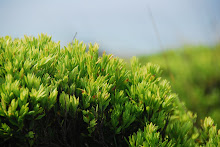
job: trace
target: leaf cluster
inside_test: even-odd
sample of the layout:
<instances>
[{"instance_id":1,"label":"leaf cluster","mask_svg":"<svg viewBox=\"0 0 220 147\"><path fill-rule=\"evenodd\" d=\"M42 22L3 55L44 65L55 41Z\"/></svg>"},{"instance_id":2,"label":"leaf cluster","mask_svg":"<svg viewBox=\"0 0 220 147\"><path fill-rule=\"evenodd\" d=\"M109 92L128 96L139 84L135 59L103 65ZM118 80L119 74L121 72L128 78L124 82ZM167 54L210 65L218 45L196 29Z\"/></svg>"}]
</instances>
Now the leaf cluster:
<instances>
[{"instance_id":1,"label":"leaf cluster","mask_svg":"<svg viewBox=\"0 0 220 147\"><path fill-rule=\"evenodd\" d=\"M100 58L97 44L90 44L87 52L86 45L77 41L60 50L60 44L52 41L50 36L42 34L37 37L39 38L25 36L23 39L12 39L8 36L0 38L0 143L5 146L11 145L22 146L181 146L192 146L219 145L220 134L213 122L212 118L206 118L200 129L194 126L196 116L186 110L184 106L180 103L176 95L172 93L168 80L161 80L161 71L159 66L149 63L142 67L134 56L131 61L131 70L126 69L123 60L104 53Z\"/></svg>"}]
</instances>

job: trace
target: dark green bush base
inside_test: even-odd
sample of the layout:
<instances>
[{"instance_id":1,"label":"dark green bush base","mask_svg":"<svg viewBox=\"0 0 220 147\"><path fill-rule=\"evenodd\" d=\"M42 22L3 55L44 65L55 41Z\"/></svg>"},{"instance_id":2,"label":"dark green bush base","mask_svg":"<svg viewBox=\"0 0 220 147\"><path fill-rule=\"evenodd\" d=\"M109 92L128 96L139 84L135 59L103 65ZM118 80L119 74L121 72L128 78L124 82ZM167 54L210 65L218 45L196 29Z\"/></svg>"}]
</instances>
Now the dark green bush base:
<instances>
[{"instance_id":1,"label":"dark green bush base","mask_svg":"<svg viewBox=\"0 0 220 147\"><path fill-rule=\"evenodd\" d=\"M131 70L126 70L123 60L103 53L102 57L98 57L98 45L89 45L89 49L86 53L86 46L76 40L73 44L61 49L59 43L52 42L50 37L42 34L37 38L25 36L23 39L17 39L13 40L8 36L0 38L0 96L1 100L0 105L0 140L1 146L111 146L205 146L216 146L220 145L220 133L214 125L213 120L209 117L205 119L200 128L194 126L196 116L186 110L186 109L179 101L175 94L172 93L168 81L162 80L160 76L161 72L158 66L149 63L141 67L136 58L131 59Z\"/></svg>"}]
</instances>

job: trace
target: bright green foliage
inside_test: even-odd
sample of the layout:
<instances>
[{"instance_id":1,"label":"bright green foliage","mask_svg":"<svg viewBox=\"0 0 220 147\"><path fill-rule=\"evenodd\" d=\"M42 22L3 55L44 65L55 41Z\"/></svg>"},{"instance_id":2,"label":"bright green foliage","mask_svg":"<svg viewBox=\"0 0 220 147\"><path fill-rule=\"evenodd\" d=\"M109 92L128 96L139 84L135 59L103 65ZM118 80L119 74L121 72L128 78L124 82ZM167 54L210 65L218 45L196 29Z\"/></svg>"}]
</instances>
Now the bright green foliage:
<instances>
[{"instance_id":1,"label":"bright green foliage","mask_svg":"<svg viewBox=\"0 0 220 147\"><path fill-rule=\"evenodd\" d=\"M0 145L25 146L134 146L206 146L219 145L219 139L220 135L211 118L205 119L201 129L194 126L196 116L189 112L184 107L179 101L176 95L171 92L171 88L167 80L162 80L160 76L161 72L160 68L156 65L149 63L141 67L136 57L131 60L131 70L126 69L123 60L103 53L102 57L98 57L98 44L90 45L88 51L86 51L86 45L76 41L61 50L59 43L52 42L50 37L42 34L38 38L25 36L23 39L12 39L8 36L0 38L0 117Z\"/></svg>"},{"instance_id":2,"label":"bright green foliage","mask_svg":"<svg viewBox=\"0 0 220 147\"><path fill-rule=\"evenodd\" d=\"M163 71L162 77L168 79L171 83L172 88L178 95L181 100L186 103L187 108L194 112L198 114L198 122L206 116L211 116L217 123L219 127L220 123L220 106L219 108L220 102L220 44L212 47L200 46L185 46L182 50L168 51L161 54L158 54L146 57L147 56L140 57L139 59L142 64L144 64L150 61L151 62L160 65Z\"/></svg>"},{"instance_id":3,"label":"bright green foliage","mask_svg":"<svg viewBox=\"0 0 220 147\"><path fill-rule=\"evenodd\" d=\"M145 126L144 131L141 131L139 128L139 131L133 135L129 137L130 145L130 146L134 147L139 146L163 146L161 147L170 146L174 146L175 144L171 142L173 141L168 142L168 139L164 141L162 141L162 138L160 136L160 132L157 132L158 128L158 127L154 125L151 122L150 124L146 124L146 128Z\"/></svg>"},{"instance_id":4,"label":"bright green foliage","mask_svg":"<svg viewBox=\"0 0 220 147\"><path fill-rule=\"evenodd\" d=\"M219 129L218 131L216 126L214 126L214 122L209 116L207 119L206 117L202 125L202 127L203 131L201 135L201 140L198 140L202 143L208 142L205 144L208 146L220 146L220 131Z\"/></svg>"}]
</instances>

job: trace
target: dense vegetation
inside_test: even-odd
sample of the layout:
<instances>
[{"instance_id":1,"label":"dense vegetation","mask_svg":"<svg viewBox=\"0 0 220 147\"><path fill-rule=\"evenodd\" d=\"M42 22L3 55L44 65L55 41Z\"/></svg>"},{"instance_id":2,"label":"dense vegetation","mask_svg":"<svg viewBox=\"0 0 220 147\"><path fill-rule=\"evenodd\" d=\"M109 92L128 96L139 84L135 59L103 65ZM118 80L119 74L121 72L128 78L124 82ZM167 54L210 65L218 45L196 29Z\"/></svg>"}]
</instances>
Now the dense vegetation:
<instances>
[{"instance_id":1,"label":"dense vegetation","mask_svg":"<svg viewBox=\"0 0 220 147\"><path fill-rule=\"evenodd\" d=\"M176 95L172 93L168 80L164 80L160 77L161 71L158 66L148 63L141 67L136 58L131 59L131 70L126 69L123 60L103 53L102 57L98 57L98 44L89 45L89 50L86 52L86 45L76 41L61 50L59 43L52 42L50 37L42 34L38 38L25 36L23 39L12 39L8 36L0 38L0 140L1 146L187 146L216 146L220 145L220 132L214 124L213 120L209 117L205 118L200 127L194 126L196 116L189 112L179 101Z\"/></svg>"},{"instance_id":2,"label":"dense vegetation","mask_svg":"<svg viewBox=\"0 0 220 147\"><path fill-rule=\"evenodd\" d=\"M172 90L176 92L181 100L186 103L187 108L188 108L194 112L197 113L199 120L205 118L205 116L211 116L217 123L219 127L220 125L220 79L220 44L215 46L209 47L211 46L186 46L182 49L178 50L171 50L163 53L150 56L143 56L139 58L140 62L144 64L150 61L151 62L160 65L163 71L162 77L163 77L171 81Z\"/></svg>"}]
</instances>

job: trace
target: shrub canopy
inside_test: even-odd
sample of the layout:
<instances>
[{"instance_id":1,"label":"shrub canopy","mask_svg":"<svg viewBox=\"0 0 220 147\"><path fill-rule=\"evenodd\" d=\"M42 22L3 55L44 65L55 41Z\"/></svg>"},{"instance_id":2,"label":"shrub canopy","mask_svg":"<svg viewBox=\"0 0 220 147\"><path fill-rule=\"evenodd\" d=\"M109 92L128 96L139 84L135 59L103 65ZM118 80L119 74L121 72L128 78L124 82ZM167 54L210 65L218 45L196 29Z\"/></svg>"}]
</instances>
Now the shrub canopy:
<instances>
[{"instance_id":1,"label":"shrub canopy","mask_svg":"<svg viewBox=\"0 0 220 147\"><path fill-rule=\"evenodd\" d=\"M220 145L220 133L214 124L213 120L209 117L205 119L200 128L194 126L196 116L186 110L186 109L179 101L176 95L171 92L171 88L167 80L162 80L160 76L161 72L158 66L149 63L141 67L136 58L131 59L131 70L126 70L124 60L103 53L102 57L98 57L98 44L89 44L89 50L86 52L86 45L76 40L71 44L61 50L59 43L53 42L49 36L42 34L37 38L25 36L23 39L12 39L8 36L0 38L0 143L5 146L9 145L24 146L98 146L181 146L216 146Z\"/></svg>"}]
</instances>

